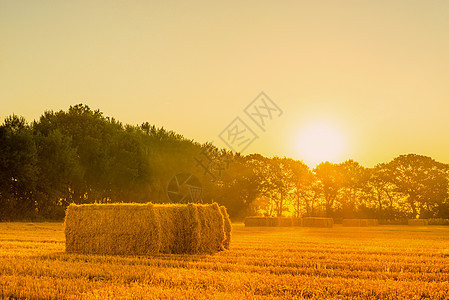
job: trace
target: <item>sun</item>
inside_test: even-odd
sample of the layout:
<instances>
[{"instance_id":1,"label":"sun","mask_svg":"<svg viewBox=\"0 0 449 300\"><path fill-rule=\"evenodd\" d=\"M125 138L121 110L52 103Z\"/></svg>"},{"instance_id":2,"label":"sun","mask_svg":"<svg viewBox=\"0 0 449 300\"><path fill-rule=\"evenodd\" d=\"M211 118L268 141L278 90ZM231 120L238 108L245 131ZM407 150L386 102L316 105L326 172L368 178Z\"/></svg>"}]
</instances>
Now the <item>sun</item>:
<instances>
[{"instance_id":1,"label":"sun","mask_svg":"<svg viewBox=\"0 0 449 300\"><path fill-rule=\"evenodd\" d=\"M340 159L345 147L345 140L341 132L337 126L326 122L318 122L310 124L299 130L297 141L297 150L300 156L300 158L312 168L324 161L336 162L334 160Z\"/></svg>"}]
</instances>

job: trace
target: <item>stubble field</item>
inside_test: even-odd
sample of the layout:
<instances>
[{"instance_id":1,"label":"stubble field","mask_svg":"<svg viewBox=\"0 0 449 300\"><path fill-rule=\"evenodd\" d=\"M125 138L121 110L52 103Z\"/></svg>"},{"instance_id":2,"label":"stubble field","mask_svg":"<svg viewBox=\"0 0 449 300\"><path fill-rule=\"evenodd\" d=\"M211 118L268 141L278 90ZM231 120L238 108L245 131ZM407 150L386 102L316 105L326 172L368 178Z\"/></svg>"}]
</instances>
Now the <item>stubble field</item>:
<instances>
[{"instance_id":1,"label":"stubble field","mask_svg":"<svg viewBox=\"0 0 449 300\"><path fill-rule=\"evenodd\" d=\"M0 297L4 299L212 299L314 299L449 299L449 227L430 227L384 226L365 228L346 228L338 226L329 229L311 228L246 228L241 224L233 224L231 250L212 255L160 255L149 257L82 255L65 254L63 223L0 223Z\"/></svg>"}]
</instances>

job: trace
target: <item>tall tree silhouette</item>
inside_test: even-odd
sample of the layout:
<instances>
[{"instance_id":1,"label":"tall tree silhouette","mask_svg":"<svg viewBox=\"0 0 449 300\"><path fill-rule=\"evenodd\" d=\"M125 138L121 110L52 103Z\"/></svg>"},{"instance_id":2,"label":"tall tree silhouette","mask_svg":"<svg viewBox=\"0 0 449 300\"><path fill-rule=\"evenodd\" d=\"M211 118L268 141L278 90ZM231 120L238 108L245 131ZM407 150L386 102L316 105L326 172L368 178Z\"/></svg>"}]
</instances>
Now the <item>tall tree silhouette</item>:
<instances>
[{"instance_id":1,"label":"tall tree silhouette","mask_svg":"<svg viewBox=\"0 0 449 300\"><path fill-rule=\"evenodd\" d=\"M337 199L339 192L342 187L342 175L340 171L340 167L336 164L331 163L326 161L321 163L315 167L314 172L316 176L321 193L323 195L325 203L325 212L328 217L332 216L332 214L335 202Z\"/></svg>"},{"instance_id":2,"label":"tall tree silhouette","mask_svg":"<svg viewBox=\"0 0 449 300\"><path fill-rule=\"evenodd\" d=\"M448 178L447 180L448 165L440 163L429 157L415 154L409 154L407 155L402 155L392 160L387 166L389 180L396 186L396 190L404 195L411 210L413 218L434 216L438 215L438 208L447 201L448 193Z\"/></svg>"}]
</instances>

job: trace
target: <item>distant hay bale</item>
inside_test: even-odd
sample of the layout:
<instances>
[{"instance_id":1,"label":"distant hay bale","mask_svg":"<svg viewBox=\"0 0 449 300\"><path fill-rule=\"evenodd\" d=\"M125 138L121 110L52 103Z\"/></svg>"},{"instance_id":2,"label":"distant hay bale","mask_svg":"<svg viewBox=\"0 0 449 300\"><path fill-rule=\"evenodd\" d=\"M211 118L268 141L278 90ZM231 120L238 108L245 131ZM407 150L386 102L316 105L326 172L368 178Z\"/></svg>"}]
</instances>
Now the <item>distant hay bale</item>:
<instances>
[{"instance_id":1,"label":"distant hay bale","mask_svg":"<svg viewBox=\"0 0 449 300\"><path fill-rule=\"evenodd\" d=\"M343 219L342 224L345 227L361 227L361 219Z\"/></svg>"},{"instance_id":2,"label":"distant hay bale","mask_svg":"<svg viewBox=\"0 0 449 300\"><path fill-rule=\"evenodd\" d=\"M271 221L272 226L285 227L292 227L294 222L293 218L291 217L273 217L272 216Z\"/></svg>"},{"instance_id":3,"label":"distant hay bale","mask_svg":"<svg viewBox=\"0 0 449 300\"><path fill-rule=\"evenodd\" d=\"M67 208L65 222L66 248L67 253L147 255L159 253L212 253L226 249L225 243L230 243L225 228L228 217L223 215L222 210L216 203L209 205L198 205L194 204L182 205L156 205L149 203L147 204L103 204L71 205Z\"/></svg>"},{"instance_id":4,"label":"distant hay bale","mask_svg":"<svg viewBox=\"0 0 449 300\"><path fill-rule=\"evenodd\" d=\"M425 226L429 225L429 223L427 219L409 219L408 221L408 225L411 226Z\"/></svg>"},{"instance_id":5,"label":"distant hay bale","mask_svg":"<svg viewBox=\"0 0 449 300\"><path fill-rule=\"evenodd\" d=\"M290 227L294 226L294 218L288 217L267 217L257 216L254 216L250 217L246 217L244 222L246 227Z\"/></svg>"},{"instance_id":6,"label":"distant hay bale","mask_svg":"<svg viewBox=\"0 0 449 300\"><path fill-rule=\"evenodd\" d=\"M323 227L332 228L334 223L333 219L332 218L312 217L304 217L302 220L303 227Z\"/></svg>"},{"instance_id":7,"label":"distant hay bale","mask_svg":"<svg viewBox=\"0 0 449 300\"><path fill-rule=\"evenodd\" d=\"M276 227L280 226L280 222L281 222L280 218L274 217L271 217L267 218L268 222L268 226Z\"/></svg>"},{"instance_id":8,"label":"distant hay bale","mask_svg":"<svg viewBox=\"0 0 449 300\"><path fill-rule=\"evenodd\" d=\"M449 225L449 219L437 218L433 218L428 220L428 225Z\"/></svg>"},{"instance_id":9,"label":"distant hay bale","mask_svg":"<svg viewBox=\"0 0 449 300\"><path fill-rule=\"evenodd\" d=\"M263 225L259 224L262 222L262 217L246 217L244 221L245 227L258 227Z\"/></svg>"},{"instance_id":10,"label":"distant hay bale","mask_svg":"<svg viewBox=\"0 0 449 300\"><path fill-rule=\"evenodd\" d=\"M254 216L252 217L246 217L244 222L246 227L270 227L274 225L274 223L271 217Z\"/></svg>"},{"instance_id":11,"label":"distant hay bale","mask_svg":"<svg viewBox=\"0 0 449 300\"><path fill-rule=\"evenodd\" d=\"M345 227L361 227L378 226L378 220L376 219L343 219L342 224Z\"/></svg>"},{"instance_id":12,"label":"distant hay bale","mask_svg":"<svg viewBox=\"0 0 449 300\"><path fill-rule=\"evenodd\" d=\"M378 226L379 224L379 220L377 219L367 219L368 221L368 226Z\"/></svg>"},{"instance_id":13,"label":"distant hay bale","mask_svg":"<svg viewBox=\"0 0 449 300\"><path fill-rule=\"evenodd\" d=\"M280 221L280 226L285 227L290 227L294 226L294 219L290 217L286 218L281 218Z\"/></svg>"},{"instance_id":14,"label":"distant hay bale","mask_svg":"<svg viewBox=\"0 0 449 300\"><path fill-rule=\"evenodd\" d=\"M293 218L293 226L302 226L302 218L295 218L297 217Z\"/></svg>"},{"instance_id":15,"label":"distant hay bale","mask_svg":"<svg viewBox=\"0 0 449 300\"><path fill-rule=\"evenodd\" d=\"M398 219L379 219L378 222L381 225L407 225L408 223L408 219L402 218Z\"/></svg>"},{"instance_id":16,"label":"distant hay bale","mask_svg":"<svg viewBox=\"0 0 449 300\"><path fill-rule=\"evenodd\" d=\"M277 226L284 227L292 227L293 225L293 218L287 217L279 217L277 218L278 222L279 225Z\"/></svg>"}]
</instances>

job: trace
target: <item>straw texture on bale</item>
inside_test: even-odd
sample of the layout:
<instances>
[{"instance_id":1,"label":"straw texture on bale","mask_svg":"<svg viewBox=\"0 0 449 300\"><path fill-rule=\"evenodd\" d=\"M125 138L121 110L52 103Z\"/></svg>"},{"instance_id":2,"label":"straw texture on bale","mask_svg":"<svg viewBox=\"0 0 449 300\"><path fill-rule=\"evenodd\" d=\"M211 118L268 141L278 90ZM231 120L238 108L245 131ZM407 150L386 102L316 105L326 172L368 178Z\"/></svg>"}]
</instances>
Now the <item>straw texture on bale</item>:
<instances>
[{"instance_id":1,"label":"straw texture on bale","mask_svg":"<svg viewBox=\"0 0 449 300\"><path fill-rule=\"evenodd\" d=\"M105 204L71 205L67 208L65 221L66 251L70 253L146 255L161 253L212 253L229 248L230 238L230 230L225 223L230 222L228 215L223 215L223 209L216 204L206 205L189 204L185 205L156 205L149 203L147 204Z\"/></svg>"},{"instance_id":2,"label":"straw texture on bale","mask_svg":"<svg viewBox=\"0 0 449 300\"><path fill-rule=\"evenodd\" d=\"M427 219L409 219L408 221L408 225L411 226L425 226L429 225L429 223Z\"/></svg>"},{"instance_id":3,"label":"straw texture on bale","mask_svg":"<svg viewBox=\"0 0 449 300\"><path fill-rule=\"evenodd\" d=\"M345 227L361 227L378 226L378 220L376 219L343 219L342 224Z\"/></svg>"},{"instance_id":4,"label":"straw texture on bale","mask_svg":"<svg viewBox=\"0 0 449 300\"><path fill-rule=\"evenodd\" d=\"M334 224L333 218L310 217L305 217L302 219L302 223L303 227L323 227L332 228Z\"/></svg>"},{"instance_id":5,"label":"straw texture on bale","mask_svg":"<svg viewBox=\"0 0 449 300\"><path fill-rule=\"evenodd\" d=\"M225 249L229 249L230 248L231 234L231 230L232 228L230 219L225 206L220 206L220 210L223 216L224 220L225 239L223 243Z\"/></svg>"}]
</instances>

